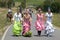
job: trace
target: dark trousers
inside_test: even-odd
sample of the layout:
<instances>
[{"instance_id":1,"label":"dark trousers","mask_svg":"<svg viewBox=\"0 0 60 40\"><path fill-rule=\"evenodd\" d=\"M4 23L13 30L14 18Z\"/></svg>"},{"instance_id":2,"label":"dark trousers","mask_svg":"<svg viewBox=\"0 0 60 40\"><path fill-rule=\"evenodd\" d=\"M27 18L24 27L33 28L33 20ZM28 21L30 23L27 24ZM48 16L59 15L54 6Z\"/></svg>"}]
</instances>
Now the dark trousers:
<instances>
[{"instance_id":1,"label":"dark trousers","mask_svg":"<svg viewBox=\"0 0 60 40\"><path fill-rule=\"evenodd\" d=\"M40 36L41 35L41 31L38 31L38 35Z\"/></svg>"}]
</instances>

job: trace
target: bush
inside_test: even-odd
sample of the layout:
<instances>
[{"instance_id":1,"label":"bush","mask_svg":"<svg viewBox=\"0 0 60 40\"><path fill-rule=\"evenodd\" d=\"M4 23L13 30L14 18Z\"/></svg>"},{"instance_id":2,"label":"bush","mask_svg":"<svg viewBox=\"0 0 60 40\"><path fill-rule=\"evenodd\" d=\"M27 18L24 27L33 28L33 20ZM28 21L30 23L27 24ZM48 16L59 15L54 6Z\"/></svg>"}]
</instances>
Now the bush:
<instances>
[{"instance_id":1,"label":"bush","mask_svg":"<svg viewBox=\"0 0 60 40\"><path fill-rule=\"evenodd\" d=\"M52 4L51 0L45 0L42 4L36 7L37 10L40 6L43 10L43 11L47 11L48 7L51 7L51 2Z\"/></svg>"},{"instance_id":2,"label":"bush","mask_svg":"<svg viewBox=\"0 0 60 40\"><path fill-rule=\"evenodd\" d=\"M0 7L10 7L14 6L15 3L14 0L1 0L0 3Z\"/></svg>"},{"instance_id":3,"label":"bush","mask_svg":"<svg viewBox=\"0 0 60 40\"><path fill-rule=\"evenodd\" d=\"M23 9L26 8L26 0L22 0L21 3L21 5Z\"/></svg>"},{"instance_id":4,"label":"bush","mask_svg":"<svg viewBox=\"0 0 60 40\"><path fill-rule=\"evenodd\" d=\"M43 7L44 11L47 11L48 7L51 7L51 4L54 2L50 0L45 0L43 4Z\"/></svg>"},{"instance_id":5,"label":"bush","mask_svg":"<svg viewBox=\"0 0 60 40\"><path fill-rule=\"evenodd\" d=\"M59 12L60 10L60 4L57 2L53 2L51 5L52 12Z\"/></svg>"},{"instance_id":6,"label":"bush","mask_svg":"<svg viewBox=\"0 0 60 40\"><path fill-rule=\"evenodd\" d=\"M38 10L38 8L44 9L43 8L43 6L41 5L39 5L34 9Z\"/></svg>"},{"instance_id":7,"label":"bush","mask_svg":"<svg viewBox=\"0 0 60 40\"><path fill-rule=\"evenodd\" d=\"M44 12L48 11L48 7L50 7L52 12L60 12L60 2L53 1L49 0L45 0L43 4L36 7L37 10L40 6L42 8Z\"/></svg>"},{"instance_id":8,"label":"bush","mask_svg":"<svg viewBox=\"0 0 60 40\"><path fill-rule=\"evenodd\" d=\"M5 1L0 1L0 7L5 7L6 3Z\"/></svg>"}]
</instances>

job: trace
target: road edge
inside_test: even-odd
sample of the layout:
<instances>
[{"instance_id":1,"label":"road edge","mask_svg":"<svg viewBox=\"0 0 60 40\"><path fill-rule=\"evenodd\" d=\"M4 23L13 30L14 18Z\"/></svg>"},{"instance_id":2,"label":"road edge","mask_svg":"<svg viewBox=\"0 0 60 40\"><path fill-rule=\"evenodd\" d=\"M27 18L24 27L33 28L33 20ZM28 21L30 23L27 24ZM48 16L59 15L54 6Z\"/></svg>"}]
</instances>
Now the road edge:
<instances>
[{"instance_id":1,"label":"road edge","mask_svg":"<svg viewBox=\"0 0 60 40\"><path fill-rule=\"evenodd\" d=\"M6 29L6 30L3 35L1 40L4 40L5 37L7 32L11 26L12 24Z\"/></svg>"}]
</instances>

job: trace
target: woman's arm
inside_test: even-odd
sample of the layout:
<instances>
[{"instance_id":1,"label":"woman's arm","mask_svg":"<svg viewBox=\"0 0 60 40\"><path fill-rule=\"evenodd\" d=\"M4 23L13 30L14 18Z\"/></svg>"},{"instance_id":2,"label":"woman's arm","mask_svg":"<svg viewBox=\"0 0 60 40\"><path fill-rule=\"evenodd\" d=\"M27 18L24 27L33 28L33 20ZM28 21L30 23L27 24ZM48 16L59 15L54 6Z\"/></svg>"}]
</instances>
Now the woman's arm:
<instances>
[{"instance_id":1,"label":"woman's arm","mask_svg":"<svg viewBox=\"0 0 60 40\"><path fill-rule=\"evenodd\" d=\"M44 22L46 22L46 17L44 13L43 18Z\"/></svg>"},{"instance_id":2,"label":"woman's arm","mask_svg":"<svg viewBox=\"0 0 60 40\"><path fill-rule=\"evenodd\" d=\"M30 15L29 14L30 19L29 20L31 24L32 20L32 19Z\"/></svg>"},{"instance_id":3,"label":"woman's arm","mask_svg":"<svg viewBox=\"0 0 60 40\"><path fill-rule=\"evenodd\" d=\"M31 23L32 19L31 16L29 20Z\"/></svg>"}]
</instances>

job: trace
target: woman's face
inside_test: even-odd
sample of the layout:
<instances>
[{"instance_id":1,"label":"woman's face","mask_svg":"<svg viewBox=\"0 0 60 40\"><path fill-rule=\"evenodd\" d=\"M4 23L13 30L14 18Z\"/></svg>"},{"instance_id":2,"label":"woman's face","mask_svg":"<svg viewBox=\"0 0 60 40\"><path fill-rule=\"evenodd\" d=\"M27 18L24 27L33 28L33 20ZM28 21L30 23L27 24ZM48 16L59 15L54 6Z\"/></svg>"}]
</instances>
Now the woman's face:
<instances>
[{"instance_id":1,"label":"woman's face","mask_svg":"<svg viewBox=\"0 0 60 40\"><path fill-rule=\"evenodd\" d=\"M42 13L42 11L40 7L38 10L39 13Z\"/></svg>"},{"instance_id":2,"label":"woman's face","mask_svg":"<svg viewBox=\"0 0 60 40\"><path fill-rule=\"evenodd\" d=\"M26 10L25 14L27 15L28 13Z\"/></svg>"},{"instance_id":3,"label":"woman's face","mask_svg":"<svg viewBox=\"0 0 60 40\"><path fill-rule=\"evenodd\" d=\"M51 10L48 10L48 13L51 13Z\"/></svg>"}]
</instances>

